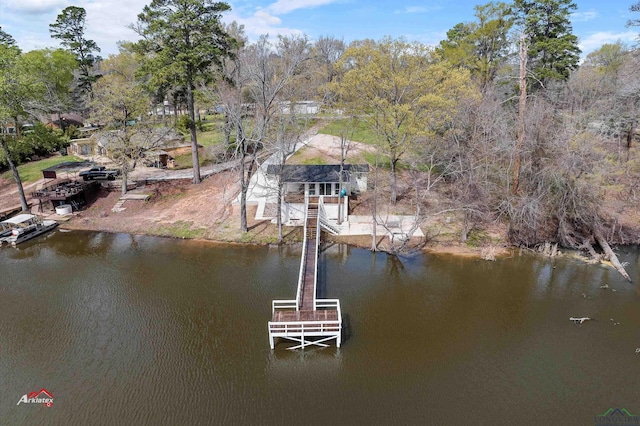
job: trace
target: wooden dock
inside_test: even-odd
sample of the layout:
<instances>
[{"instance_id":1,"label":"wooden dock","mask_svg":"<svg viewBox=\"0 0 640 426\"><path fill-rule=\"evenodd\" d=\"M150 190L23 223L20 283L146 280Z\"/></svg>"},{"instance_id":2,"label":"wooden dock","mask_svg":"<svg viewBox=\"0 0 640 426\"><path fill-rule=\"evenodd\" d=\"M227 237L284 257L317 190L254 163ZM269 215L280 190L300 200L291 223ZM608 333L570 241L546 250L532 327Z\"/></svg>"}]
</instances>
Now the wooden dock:
<instances>
[{"instance_id":1,"label":"wooden dock","mask_svg":"<svg viewBox=\"0 0 640 426\"><path fill-rule=\"evenodd\" d=\"M307 197L305 202L306 208L304 227L304 237L296 299L292 300L273 300L272 305L272 319L269 323L269 336L271 349L275 348L275 338L279 337L299 344L288 349L297 349L312 345L324 347L328 346L325 342L335 339L337 347L341 345L342 320L339 299L317 299L318 255L323 209L322 197L311 199Z\"/></svg>"}]
</instances>

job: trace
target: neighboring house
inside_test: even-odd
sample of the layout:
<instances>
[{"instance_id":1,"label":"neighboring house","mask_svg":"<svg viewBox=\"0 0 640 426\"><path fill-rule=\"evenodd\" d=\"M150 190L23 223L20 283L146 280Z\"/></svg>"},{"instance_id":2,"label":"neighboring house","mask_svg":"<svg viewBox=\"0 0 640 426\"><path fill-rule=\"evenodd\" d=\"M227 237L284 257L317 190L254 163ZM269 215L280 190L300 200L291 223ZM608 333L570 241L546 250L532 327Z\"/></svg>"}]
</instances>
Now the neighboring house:
<instances>
[{"instance_id":1,"label":"neighboring house","mask_svg":"<svg viewBox=\"0 0 640 426\"><path fill-rule=\"evenodd\" d=\"M95 154L108 157L110 153L110 149L118 140L117 135L117 131L105 131L107 132L102 132L92 135L90 139L93 139L95 144Z\"/></svg>"},{"instance_id":2,"label":"neighboring house","mask_svg":"<svg viewBox=\"0 0 640 426\"><path fill-rule=\"evenodd\" d=\"M160 167L170 166L175 157L191 153L191 143L185 141L182 135L172 128L161 127L152 129L153 134L134 134L131 141L142 148L145 152L144 156L149 164ZM118 142L118 131L107 131L95 134L90 138L94 141L96 149L96 154L110 157L113 145Z\"/></svg>"},{"instance_id":3,"label":"neighboring house","mask_svg":"<svg viewBox=\"0 0 640 426\"><path fill-rule=\"evenodd\" d=\"M69 113L67 114L51 114L41 119L45 126L55 129L60 129L64 130L71 126L78 128L84 127L84 118L78 114Z\"/></svg>"},{"instance_id":4,"label":"neighboring house","mask_svg":"<svg viewBox=\"0 0 640 426\"><path fill-rule=\"evenodd\" d=\"M16 134L16 128L14 124L12 124L6 123L1 126L0 127L0 133L7 134ZM32 123L24 122L21 121L18 123L21 133L28 132L32 130L33 130L34 125Z\"/></svg>"},{"instance_id":5,"label":"neighboring house","mask_svg":"<svg viewBox=\"0 0 640 426\"><path fill-rule=\"evenodd\" d=\"M16 128L14 125L4 124L0 129L0 133L7 134L16 134Z\"/></svg>"},{"instance_id":6,"label":"neighboring house","mask_svg":"<svg viewBox=\"0 0 640 426\"><path fill-rule=\"evenodd\" d=\"M155 105L155 109L149 112L149 115L164 116L172 116L176 114L176 110L175 106L168 101L163 102Z\"/></svg>"},{"instance_id":7,"label":"neighboring house","mask_svg":"<svg viewBox=\"0 0 640 426\"><path fill-rule=\"evenodd\" d=\"M367 190L367 174L370 167L366 164L346 164L343 169L342 180L342 188L340 184L340 165L269 165L267 173L275 183L279 179L283 184L283 200L282 217L283 223L294 224L304 219L305 209L305 197L324 196L325 209L329 220L338 220L340 215L340 222L346 221L348 216L348 197ZM344 208L340 209L337 204L342 204Z\"/></svg>"},{"instance_id":8,"label":"neighboring house","mask_svg":"<svg viewBox=\"0 0 640 426\"><path fill-rule=\"evenodd\" d=\"M293 110L294 114L301 115L310 115L319 113L321 104L315 101L305 101L291 102L285 101L287 102L280 102L279 105L280 112L283 114L291 114L291 109L293 104Z\"/></svg>"},{"instance_id":9,"label":"neighboring house","mask_svg":"<svg viewBox=\"0 0 640 426\"><path fill-rule=\"evenodd\" d=\"M82 156L94 156L96 153L96 141L92 138L82 138L80 139L74 139L70 141L70 145L68 149L69 153Z\"/></svg>"}]
</instances>

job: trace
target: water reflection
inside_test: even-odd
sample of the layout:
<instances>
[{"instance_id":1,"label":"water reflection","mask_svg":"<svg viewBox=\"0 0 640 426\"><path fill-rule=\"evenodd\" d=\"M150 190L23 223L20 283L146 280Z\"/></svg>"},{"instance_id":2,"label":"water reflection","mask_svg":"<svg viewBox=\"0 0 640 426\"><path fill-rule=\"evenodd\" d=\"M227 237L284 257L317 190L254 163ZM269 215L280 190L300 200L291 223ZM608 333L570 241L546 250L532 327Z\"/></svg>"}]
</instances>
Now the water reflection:
<instances>
[{"instance_id":1,"label":"water reflection","mask_svg":"<svg viewBox=\"0 0 640 426\"><path fill-rule=\"evenodd\" d=\"M563 259L548 260L522 253L494 262L431 255L397 258L341 245L326 245L321 253L320 290L323 297L340 298L348 331L342 347L288 351L282 343L270 352L266 327L272 299L294 297L301 246L240 247L117 234L56 232L42 242L0 251L0 392L10 397L0 400L2 424L113 424L114 419L123 424L276 424L298 422L309 424L375 424L395 422L413 424L587 424L614 403L637 413L637 354L640 313L637 286L628 285L610 269ZM55 395L54 411L16 405L12 397L44 387ZM637 249L627 249L621 256L634 280L639 280ZM589 316L594 320L579 326L567 320L571 316ZM140 398L146 390L153 390L153 397Z\"/></svg>"}]
</instances>

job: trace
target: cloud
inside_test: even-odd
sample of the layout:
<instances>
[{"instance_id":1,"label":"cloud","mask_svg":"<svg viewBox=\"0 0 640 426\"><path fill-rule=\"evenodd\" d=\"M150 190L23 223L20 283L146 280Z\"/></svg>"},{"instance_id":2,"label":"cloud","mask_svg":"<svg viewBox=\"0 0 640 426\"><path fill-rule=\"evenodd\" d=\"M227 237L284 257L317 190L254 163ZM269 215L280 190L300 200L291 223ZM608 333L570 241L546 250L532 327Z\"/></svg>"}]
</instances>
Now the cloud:
<instances>
[{"instance_id":1,"label":"cloud","mask_svg":"<svg viewBox=\"0 0 640 426\"><path fill-rule=\"evenodd\" d=\"M276 16L270 15L267 11L263 10L259 10L253 15L253 19L258 22L262 23L263 25L270 26L276 26L281 24L282 20Z\"/></svg>"},{"instance_id":2,"label":"cloud","mask_svg":"<svg viewBox=\"0 0 640 426\"><path fill-rule=\"evenodd\" d=\"M101 49L100 55L104 57L109 55L119 53L115 42L122 41L137 41L138 37L135 32L127 28L128 25L137 22L137 14L141 12L143 8L149 1L143 0L128 0L126 8L121 7L121 3L117 0L105 0L97 2L78 1L78 5L85 8L86 12L86 38L94 40Z\"/></svg>"},{"instance_id":3,"label":"cloud","mask_svg":"<svg viewBox=\"0 0 640 426\"><path fill-rule=\"evenodd\" d=\"M340 0L278 0L266 6L257 8L252 12L245 7L238 7L223 15L223 21L227 23L234 21L245 26L245 30L250 39L255 39L261 35L268 34L273 35L275 34L282 35L303 34L302 30L294 28L282 27L282 20L278 15L284 15L299 9L309 9L327 5Z\"/></svg>"},{"instance_id":4,"label":"cloud","mask_svg":"<svg viewBox=\"0 0 640 426\"><path fill-rule=\"evenodd\" d=\"M9 0L3 5L9 10L26 14L42 14L51 12L57 10L62 10L67 4L67 0Z\"/></svg>"},{"instance_id":5,"label":"cloud","mask_svg":"<svg viewBox=\"0 0 640 426\"><path fill-rule=\"evenodd\" d=\"M38 49L44 49L59 46L54 46L56 43L49 37L38 34L24 34L17 32L15 34L15 38L19 45L21 49L25 52Z\"/></svg>"},{"instance_id":6,"label":"cloud","mask_svg":"<svg viewBox=\"0 0 640 426\"><path fill-rule=\"evenodd\" d=\"M583 53L581 54L585 55L599 48L604 44L610 43L614 43L621 40L624 43L632 43L638 39L638 33L634 31L628 31L619 33L608 31L603 31L591 34L579 41L579 46Z\"/></svg>"},{"instance_id":7,"label":"cloud","mask_svg":"<svg viewBox=\"0 0 640 426\"><path fill-rule=\"evenodd\" d=\"M230 13L223 15L223 22L228 23L235 21L240 25L244 25L246 33L250 40L256 40L259 36L267 34L273 35L278 34L283 35L302 34L303 31L297 29L285 27L281 27L282 20L280 18L269 13L265 9L261 9L248 16L242 16L232 10Z\"/></svg>"},{"instance_id":8,"label":"cloud","mask_svg":"<svg viewBox=\"0 0 640 426\"><path fill-rule=\"evenodd\" d=\"M574 22L586 22L598 18L598 12L592 9L591 10L584 12L576 12L571 14L571 20Z\"/></svg>"},{"instance_id":9,"label":"cloud","mask_svg":"<svg viewBox=\"0 0 640 426\"><path fill-rule=\"evenodd\" d=\"M269 12L275 14L275 15L284 14L300 9L309 9L330 4L335 2L338 0L278 0L274 3L270 4L267 8Z\"/></svg>"},{"instance_id":10,"label":"cloud","mask_svg":"<svg viewBox=\"0 0 640 426\"><path fill-rule=\"evenodd\" d=\"M434 7L414 6L408 6L403 9L400 9L393 12L396 14L416 14L425 13L441 9L440 7Z\"/></svg>"},{"instance_id":11,"label":"cloud","mask_svg":"<svg viewBox=\"0 0 640 426\"><path fill-rule=\"evenodd\" d=\"M430 31L419 34L414 34L406 33L401 35L408 40L416 41L429 46L438 46L441 40L446 39L446 31Z\"/></svg>"}]
</instances>

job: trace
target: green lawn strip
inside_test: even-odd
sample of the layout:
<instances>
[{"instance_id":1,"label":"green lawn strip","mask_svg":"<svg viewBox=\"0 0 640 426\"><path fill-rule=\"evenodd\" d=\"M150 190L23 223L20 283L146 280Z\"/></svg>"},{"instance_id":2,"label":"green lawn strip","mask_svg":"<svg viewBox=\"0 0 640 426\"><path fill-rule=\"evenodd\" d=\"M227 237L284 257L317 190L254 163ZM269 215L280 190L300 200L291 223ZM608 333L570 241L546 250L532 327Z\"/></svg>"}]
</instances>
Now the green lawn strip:
<instances>
[{"instance_id":1,"label":"green lawn strip","mask_svg":"<svg viewBox=\"0 0 640 426\"><path fill-rule=\"evenodd\" d=\"M377 141L377 135L374 129L370 127L365 121L354 121L350 119L340 119L331 121L319 131L319 133L332 135L339 137L343 136L346 130L350 140L371 145L375 145Z\"/></svg>"},{"instance_id":2,"label":"green lawn strip","mask_svg":"<svg viewBox=\"0 0 640 426\"><path fill-rule=\"evenodd\" d=\"M323 158L315 157L313 158L309 158L302 160L301 164L304 165L324 165L328 164Z\"/></svg>"},{"instance_id":3,"label":"green lawn strip","mask_svg":"<svg viewBox=\"0 0 640 426\"><path fill-rule=\"evenodd\" d=\"M82 162L83 160L74 156L56 156L41 160L27 163L18 166L18 172L23 183L34 182L42 178L42 170L64 162ZM0 177L4 179L13 179L13 175L10 170L3 173Z\"/></svg>"},{"instance_id":4,"label":"green lawn strip","mask_svg":"<svg viewBox=\"0 0 640 426\"><path fill-rule=\"evenodd\" d=\"M193 167L192 158L192 153L181 155L174 158L176 164L175 169L180 170L189 169ZM200 166L211 164L213 160L207 157L204 153L200 152L200 154L198 158Z\"/></svg>"},{"instance_id":5,"label":"green lawn strip","mask_svg":"<svg viewBox=\"0 0 640 426\"><path fill-rule=\"evenodd\" d=\"M151 233L160 236L164 236L185 239L190 239L203 238L206 232L206 228L192 228L192 222L180 221L174 222L176 223L159 225L152 229Z\"/></svg>"},{"instance_id":6,"label":"green lawn strip","mask_svg":"<svg viewBox=\"0 0 640 426\"><path fill-rule=\"evenodd\" d=\"M206 121L202 121L200 126L201 130L197 130L196 138L199 144L205 147L216 146L224 141L223 123L224 124L222 115L214 115L212 116L206 116ZM190 142L190 134L188 130L180 131L184 137L185 141Z\"/></svg>"}]
</instances>

